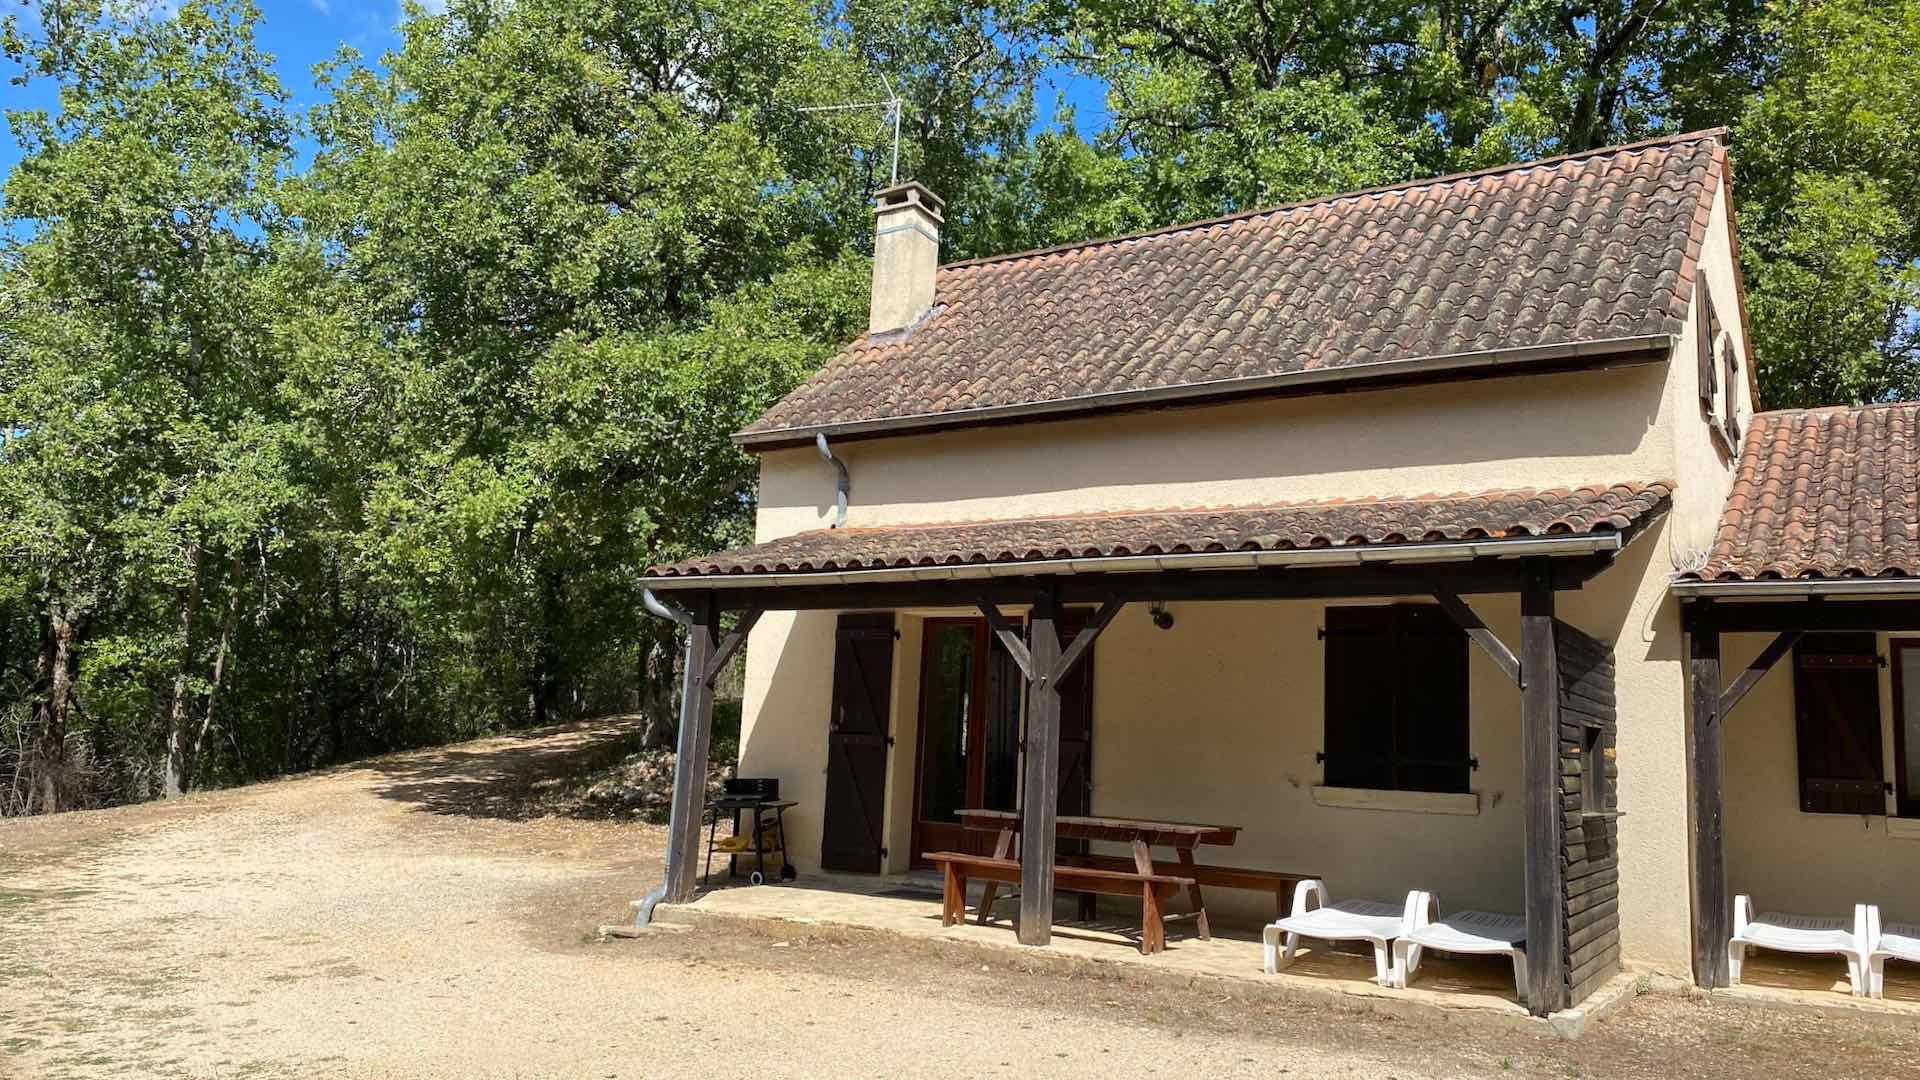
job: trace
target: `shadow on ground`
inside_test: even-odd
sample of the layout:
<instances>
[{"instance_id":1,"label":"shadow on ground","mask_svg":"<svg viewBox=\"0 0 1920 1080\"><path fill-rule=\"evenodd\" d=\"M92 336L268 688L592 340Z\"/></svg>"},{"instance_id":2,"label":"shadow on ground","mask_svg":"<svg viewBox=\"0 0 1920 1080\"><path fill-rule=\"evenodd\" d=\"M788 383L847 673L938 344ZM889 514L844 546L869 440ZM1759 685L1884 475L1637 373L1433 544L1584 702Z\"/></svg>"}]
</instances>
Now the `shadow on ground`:
<instances>
[{"instance_id":1,"label":"shadow on ground","mask_svg":"<svg viewBox=\"0 0 1920 1080\"><path fill-rule=\"evenodd\" d=\"M595 778L640 751L642 733L638 717L614 717L557 725L500 736L477 744L390 756L358 765L384 778L374 789L381 797L418 806L428 812L498 820L521 821L548 816L649 818L652 807L642 804L614 809L585 795Z\"/></svg>"}]
</instances>

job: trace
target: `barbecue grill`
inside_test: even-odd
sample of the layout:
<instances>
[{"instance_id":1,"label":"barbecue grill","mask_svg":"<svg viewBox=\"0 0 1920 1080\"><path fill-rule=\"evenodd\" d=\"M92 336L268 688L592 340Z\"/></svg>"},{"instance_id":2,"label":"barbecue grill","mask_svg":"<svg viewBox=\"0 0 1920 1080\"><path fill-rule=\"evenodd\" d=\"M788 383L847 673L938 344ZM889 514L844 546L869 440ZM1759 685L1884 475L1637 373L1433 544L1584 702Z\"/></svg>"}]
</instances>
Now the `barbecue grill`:
<instances>
[{"instance_id":1,"label":"barbecue grill","mask_svg":"<svg viewBox=\"0 0 1920 1080\"><path fill-rule=\"evenodd\" d=\"M750 882L756 886L766 881L766 855L771 852L781 856L780 878L792 881L797 875L787 855L784 830L784 810L797 803L780 800L778 778L735 778L724 781L722 795L707 802L709 832L706 864L703 873L703 886L710 877L716 846L717 824L723 814L731 815L734 836L742 836L741 819L743 812L751 812L753 822L751 851L756 861L755 868L749 875ZM723 849L727 855L729 880L737 877L739 857L748 853L746 849ZM766 817L770 810L772 815L771 821ZM767 846L771 837L774 846Z\"/></svg>"}]
</instances>

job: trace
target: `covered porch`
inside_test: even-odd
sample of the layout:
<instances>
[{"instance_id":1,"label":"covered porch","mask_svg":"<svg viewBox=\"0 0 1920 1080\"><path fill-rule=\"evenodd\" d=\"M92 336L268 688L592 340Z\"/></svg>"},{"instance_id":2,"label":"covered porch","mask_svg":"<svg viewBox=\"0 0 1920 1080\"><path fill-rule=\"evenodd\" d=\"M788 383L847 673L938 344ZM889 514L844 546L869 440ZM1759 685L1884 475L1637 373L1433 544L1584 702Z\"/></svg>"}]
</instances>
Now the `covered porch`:
<instances>
[{"instance_id":1,"label":"covered porch","mask_svg":"<svg viewBox=\"0 0 1920 1080\"><path fill-rule=\"evenodd\" d=\"M902 872L965 840L949 829L955 810L983 806L1019 814L1018 895L995 922L944 931L1105 950L1127 939L1058 896L1058 868L1079 854L1055 834L1063 812L1236 825L1249 839L1206 860L1327 880L1336 897L1399 901L1407 889L1440 887L1445 908L1488 907L1524 918L1529 993L1517 1004L1506 961L1431 959L1410 989L1377 992L1490 995L1541 1017L1581 1002L1619 970L1612 646L1557 615L1559 599L1590 586L1665 508L1664 485L1620 485L1568 493L1502 493L1442 500L1342 504L1361 521L1328 520L1327 506L986 523L950 528L824 530L656 573L648 582L690 629L678 775L703 774L711 711L710 678L756 627L772 632L777 659L763 671L765 750L745 740L743 774L825 748L817 867L802 862L802 888L715 893L714 905L836 906L900 926L941 928L938 895L909 886L847 887L846 870ZM1207 891L1206 908L1223 911L1210 941L1179 933L1153 962L1210 963L1260 973L1258 925L1275 917L1275 897ZM701 793L676 787L664 901L686 903L699 888ZM982 702L959 729L928 727L928 704L953 698L954 669L939 668L940 640L974 658L958 669ZM1316 946L1284 977L1337 983L1373 972L1371 956ZM926 765L928 746L957 739L968 746L957 786ZM1451 698L1459 699L1459 742L1440 741L1423 721ZM1458 677L1400 657L1442 655L1458 641ZM936 812L922 795L929 783L954 792ZM1369 728L1358 719L1386 709L1406 715ZM1101 674L1093 703L1080 696L1096 664ZM1132 920L1123 902L1103 901L1104 913ZM826 712L824 726L778 717ZM1276 821L1281 804L1315 808ZM1349 633L1371 651L1331 645ZM799 688L830 684L828 699Z\"/></svg>"},{"instance_id":2,"label":"covered porch","mask_svg":"<svg viewBox=\"0 0 1920 1080\"><path fill-rule=\"evenodd\" d=\"M1783 1001L1868 1000L1877 1008L1920 1015L1920 963L1895 955L1880 958L1878 986L1857 986L1840 954L1749 950L1738 978L1729 959L1743 897L1757 919L1778 913L1832 921L1853 936L1856 909L1872 907L1874 929L1911 927L1920 917L1920 781L1911 746L1920 730L1920 593L1904 582L1867 580L1816 585L1789 581L1681 586L1689 645L1693 727L1694 976L1700 987ZM1872 954L1876 942L1859 939L1857 948Z\"/></svg>"},{"instance_id":3,"label":"covered porch","mask_svg":"<svg viewBox=\"0 0 1920 1080\"><path fill-rule=\"evenodd\" d=\"M1920 468L1911 449L1920 402L1760 414L1747 435L1714 546L1702 564L1673 583L1689 645L1694 977L1701 987L1897 1011L1920 1011L1920 576ZM1823 951L1798 954L1746 945L1749 940L1817 946ZM1859 953L1859 970L1850 979L1842 948Z\"/></svg>"}]
</instances>

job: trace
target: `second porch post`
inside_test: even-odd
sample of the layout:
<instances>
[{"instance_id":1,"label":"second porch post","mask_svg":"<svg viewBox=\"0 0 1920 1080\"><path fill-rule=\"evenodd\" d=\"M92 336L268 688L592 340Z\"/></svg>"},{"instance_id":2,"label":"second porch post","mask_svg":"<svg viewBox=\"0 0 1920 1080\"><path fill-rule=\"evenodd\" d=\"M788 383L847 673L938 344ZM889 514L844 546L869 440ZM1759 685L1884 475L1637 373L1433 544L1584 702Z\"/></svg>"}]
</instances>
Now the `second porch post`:
<instances>
[{"instance_id":1,"label":"second porch post","mask_svg":"<svg viewBox=\"0 0 1920 1080\"><path fill-rule=\"evenodd\" d=\"M1565 807L1562 799L1558 670L1551 566L1545 558L1527 559L1521 589L1522 642L1521 671L1523 681L1522 726L1526 948L1529 984L1528 1009L1542 1017L1566 1006L1565 964L1566 914L1562 843Z\"/></svg>"},{"instance_id":2,"label":"second porch post","mask_svg":"<svg viewBox=\"0 0 1920 1080\"><path fill-rule=\"evenodd\" d=\"M1038 598L1029 614L1032 678L1029 684L1020 854L1021 864L1021 904L1017 938L1021 944L1040 946L1049 944L1054 900L1060 733L1060 693L1053 676L1061 655L1058 600L1049 593Z\"/></svg>"},{"instance_id":3,"label":"second porch post","mask_svg":"<svg viewBox=\"0 0 1920 1080\"><path fill-rule=\"evenodd\" d=\"M1723 788L1723 720L1720 707L1721 679L1720 637L1710 603L1695 604L1688 621L1689 679L1691 697L1690 814L1692 821L1692 857L1693 965L1696 984L1708 990L1729 985L1729 964L1726 943L1731 931L1725 852Z\"/></svg>"}]
</instances>

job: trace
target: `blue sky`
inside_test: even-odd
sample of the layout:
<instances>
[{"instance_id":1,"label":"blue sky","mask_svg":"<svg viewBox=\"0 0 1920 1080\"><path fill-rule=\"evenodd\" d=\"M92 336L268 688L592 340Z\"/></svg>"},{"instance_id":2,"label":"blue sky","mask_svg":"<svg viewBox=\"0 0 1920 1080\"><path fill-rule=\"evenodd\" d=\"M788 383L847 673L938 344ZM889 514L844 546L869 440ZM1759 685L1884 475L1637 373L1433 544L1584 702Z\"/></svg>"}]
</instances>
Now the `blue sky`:
<instances>
[{"instance_id":1,"label":"blue sky","mask_svg":"<svg viewBox=\"0 0 1920 1080\"><path fill-rule=\"evenodd\" d=\"M321 100L312 75L312 66L331 57L342 42L353 47L369 60L377 60L381 53L400 44L396 29L404 17L400 0L256 0L263 14L256 31L260 46L274 57L281 82L301 110ZM1056 90L1064 90L1079 112L1076 126L1087 136L1106 124L1102 87L1094 80L1057 70L1040 86L1040 123L1050 120ZM7 108L52 108L56 101L51 83L39 82L24 88L0 83L0 104ZM0 129L0 178L7 174L20 157L20 150L6 131ZM25 12L23 0L0 0L0 14ZM444 0L427 0L422 5L430 10L443 6Z\"/></svg>"},{"instance_id":2,"label":"blue sky","mask_svg":"<svg viewBox=\"0 0 1920 1080\"><path fill-rule=\"evenodd\" d=\"M403 17L400 0L256 0L263 14L256 31L259 46L274 56L281 83L302 109L320 99L312 73L312 66L331 57L341 43L349 44L371 60L400 43L395 29ZM24 88L0 83L0 101L7 108L53 108L56 98L50 83L39 82ZM10 171L21 154L9 133L0 132L0 176ZM23 12L24 6L17 0L0 0L0 14ZM23 18L37 18L29 12ZM17 72L7 69L9 78Z\"/></svg>"}]
</instances>

